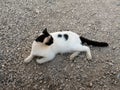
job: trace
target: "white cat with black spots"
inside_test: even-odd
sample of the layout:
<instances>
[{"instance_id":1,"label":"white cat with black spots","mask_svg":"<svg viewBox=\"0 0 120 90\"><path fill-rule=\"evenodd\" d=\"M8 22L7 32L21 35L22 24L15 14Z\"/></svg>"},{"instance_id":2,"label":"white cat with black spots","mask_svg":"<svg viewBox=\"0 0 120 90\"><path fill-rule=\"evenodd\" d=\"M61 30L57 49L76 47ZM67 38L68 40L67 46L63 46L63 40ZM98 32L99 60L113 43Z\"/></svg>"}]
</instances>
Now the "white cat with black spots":
<instances>
[{"instance_id":1,"label":"white cat with black spots","mask_svg":"<svg viewBox=\"0 0 120 90\"><path fill-rule=\"evenodd\" d=\"M31 52L29 56L23 61L27 63L29 62L36 56L44 57L40 59L35 60L38 61L36 62L40 64L53 60L55 58L56 54L61 53L73 52L74 53L70 56L70 60L72 60L77 56L78 56L80 52L86 52L87 59L92 59L90 48L87 46L83 44L86 43L89 45L97 46L102 47L107 47L108 45L108 44L104 42L100 42L89 40L83 37L81 37L77 34L71 31L65 31L49 33L48 34L47 29L45 29L40 35L40 36L36 38L33 42Z\"/></svg>"}]
</instances>

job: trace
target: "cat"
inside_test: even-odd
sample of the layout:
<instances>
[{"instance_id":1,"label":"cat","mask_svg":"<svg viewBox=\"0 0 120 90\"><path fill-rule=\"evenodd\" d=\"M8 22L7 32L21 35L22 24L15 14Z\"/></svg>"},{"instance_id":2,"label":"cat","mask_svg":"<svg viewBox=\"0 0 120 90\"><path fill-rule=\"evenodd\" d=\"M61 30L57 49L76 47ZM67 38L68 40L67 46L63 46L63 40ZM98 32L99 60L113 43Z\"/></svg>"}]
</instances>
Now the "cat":
<instances>
[{"instance_id":1,"label":"cat","mask_svg":"<svg viewBox=\"0 0 120 90\"><path fill-rule=\"evenodd\" d=\"M89 47L84 44L87 43L87 45L91 45L101 47L107 47L108 45L108 43L104 42L99 42L90 40L81 36L80 36L77 34L71 31L65 31L49 33L48 32L46 27L39 36L33 41L31 52L30 55L23 61L26 63L30 62L35 56L42 56L42 58L41 59L37 59L36 62L40 64L53 60L55 58L56 54L61 53L73 52L73 54L71 54L70 59L71 60L72 60L77 56L78 56L80 52L86 52L87 59L92 59L91 52Z\"/></svg>"}]
</instances>

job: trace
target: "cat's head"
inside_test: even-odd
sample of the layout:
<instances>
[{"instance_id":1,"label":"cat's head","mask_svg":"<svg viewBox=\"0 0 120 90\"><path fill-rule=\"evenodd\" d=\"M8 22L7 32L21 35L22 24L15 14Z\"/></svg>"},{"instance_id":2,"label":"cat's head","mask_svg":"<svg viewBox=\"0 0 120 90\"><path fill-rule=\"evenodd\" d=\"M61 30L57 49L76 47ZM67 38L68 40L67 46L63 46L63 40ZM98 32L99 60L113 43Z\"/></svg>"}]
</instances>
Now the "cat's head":
<instances>
[{"instance_id":1,"label":"cat's head","mask_svg":"<svg viewBox=\"0 0 120 90\"><path fill-rule=\"evenodd\" d=\"M50 45L53 44L53 37L48 33L47 28L45 28L42 33L41 33L39 37L37 37L35 41L38 42L40 42L46 45Z\"/></svg>"}]
</instances>

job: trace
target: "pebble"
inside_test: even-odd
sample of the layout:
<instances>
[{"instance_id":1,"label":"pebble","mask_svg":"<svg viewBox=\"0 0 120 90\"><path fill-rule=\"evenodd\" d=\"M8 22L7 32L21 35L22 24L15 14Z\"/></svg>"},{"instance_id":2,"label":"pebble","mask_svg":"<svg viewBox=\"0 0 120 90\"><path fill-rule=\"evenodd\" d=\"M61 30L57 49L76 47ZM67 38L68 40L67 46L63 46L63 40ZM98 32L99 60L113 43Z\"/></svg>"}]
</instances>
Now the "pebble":
<instances>
[{"instance_id":1,"label":"pebble","mask_svg":"<svg viewBox=\"0 0 120 90\"><path fill-rule=\"evenodd\" d=\"M38 85L37 84L32 87L36 90L37 90Z\"/></svg>"},{"instance_id":2,"label":"pebble","mask_svg":"<svg viewBox=\"0 0 120 90\"><path fill-rule=\"evenodd\" d=\"M115 65L111 62L109 62L107 63L111 66Z\"/></svg>"},{"instance_id":3,"label":"pebble","mask_svg":"<svg viewBox=\"0 0 120 90\"><path fill-rule=\"evenodd\" d=\"M40 13L39 9L35 9L35 11L38 15Z\"/></svg>"},{"instance_id":4,"label":"pebble","mask_svg":"<svg viewBox=\"0 0 120 90\"><path fill-rule=\"evenodd\" d=\"M116 48L116 46L113 46L112 49L115 50Z\"/></svg>"},{"instance_id":5,"label":"pebble","mask_svg":"<svg viewBox=\"0 0 120 90\"><path fill-rule=\"evenodd\" d=\"M72 63L71 66L72 67L75 65Z\"/></svg>"},{"instance_id":6,"label":"pebble","mask_svg":"<svg viewBox=\"0 0 120 90\"><path fill-rule=\"evenodd\" d=\"M43 87L42 90L45 90Z\"/></svg>"},{"instance_id":7,"label":"pebble","mask_svg":"<svg viewBox=\"0 0 120 90\"><path fill-rule=\"evenodd\" d=\"M118 73L117 78L118 79L120 80L120 73Z\"/></svg>"},{"instance_id":8,"label":"pebble","mask_svg":"<svg viewBox=\"0 0 120 90\"><path fill-rule=\"evenodd\" d=\"M93 85L93 83L91 81L89 84L89 87L92 87Z\"/></svg>"},{"instance_id":9,"label":"pebble","mask_svg":"<svg viewBox=\"0 0 120 90\"><path fill-rule=\"evenodd\" d=\"M0 70L0 83L3 79L4 81L4 74L2 72L4 71Z\"/></svg>"}]
</instances>

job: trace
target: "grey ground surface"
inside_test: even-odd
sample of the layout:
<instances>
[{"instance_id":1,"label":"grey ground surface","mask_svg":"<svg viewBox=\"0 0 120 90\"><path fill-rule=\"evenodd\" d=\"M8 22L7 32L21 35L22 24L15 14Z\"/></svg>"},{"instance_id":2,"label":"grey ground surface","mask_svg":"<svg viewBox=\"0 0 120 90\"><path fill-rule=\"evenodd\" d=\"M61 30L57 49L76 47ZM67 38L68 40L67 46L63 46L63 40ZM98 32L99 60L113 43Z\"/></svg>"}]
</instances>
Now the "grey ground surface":
<instances>
[{"instance_id":1,"label":"grey ground surface","mask_svg":"<svg viewBox=\"0 0 120 90\"><path fill-rule=\"evenodd\" d=\"M0 0L0 90L120 90L120 0ZM92 60L87 60L84 53L79 55L74 61L70 61L69 58L70 54L57 55L55 59L51 62L39 65L33 60L30 64L24 64L24 59L29 55L32 43L36 36L38 36L45 27L47 27L50 33L51 32L63 30L70 30L90 39L102 41L105 41L109 43L109 47L105 48L91 47L91 50L93 58Z\"/></svg>"}]
</instances>

